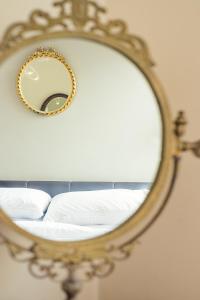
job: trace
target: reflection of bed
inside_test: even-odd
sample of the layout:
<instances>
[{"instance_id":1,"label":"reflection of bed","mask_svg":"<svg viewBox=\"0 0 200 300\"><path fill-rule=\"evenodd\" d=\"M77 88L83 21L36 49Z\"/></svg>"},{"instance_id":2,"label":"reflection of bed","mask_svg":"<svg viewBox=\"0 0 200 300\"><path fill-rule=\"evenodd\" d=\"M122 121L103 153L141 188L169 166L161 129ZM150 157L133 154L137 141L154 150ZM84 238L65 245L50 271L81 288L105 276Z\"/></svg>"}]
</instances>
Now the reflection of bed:
<instances>
[{"instance_id":1,"label":"reflection of bed","mask_svg":"<svg viewBox=\"0 0 200 300\"><path fill-rule=\"evenodd\" d=\"M93 225L85 226L72 224L68 224L55 222L56 223L50 222L45 222L45 226L44 227L44 222L40 221L29 221L19 220L14 222L22 228L34 234L47 239L59 241L67 240L68 241L82 240L91 238L96 236L101 235L112 230L115 226L116 225Z\"/></svg>"},{"instance_id":2,"label":"reflection of bed","mask_svg":"<svg viewBox=\"0 0 200 300\"><path fill-rule=\"evenodd\" d=\"M92 206L90 210L91 201L86 204L88 197L87 195L91 195L92 191L96 191L95 194L100 195L104 191L114 191L115 195L117 195L123 191L141 191L141 198L137 203L137 205L133 206L132 212L129 211L127 217L132 213L134 213L141 204L146 194L142 191L148 191L150 187L149 183L141 182L143 183L133 182L129 183L121 182L111 183L113 182L74 182L52 181L0 181L0 188L28 188L46 191L51 197L64 193L68 193L67 196L71 195L73 196L71 200L74 207L73 208L80 216L80 224L77 222L68 222L59 221L59 218L53 222L47 218L46 223L45 220L47 213L41 220L15 219L15 223L19 226L33 234L38 235L44 238L54 240L65 240L69 241L86 239L101 235L114 229L121 221L121 218L118 223L117 215L112 222L102 222L96 224L95 219L95 209L92 213ZM80 205L80 212L74 204L76 197L81 194L85 194L83 200L84 205ZM109 220L109 213L106 217L107 212L105 208L112 209L113 204L107 205L110 203L103 203L105 204L104 210L101 211L102 215ZM84 220L84 218L88 213L92 215L90 219L86 217L86 221L89 220L87 224ZM114 217L116 212L116 208L109 212ZM122 218L126 218L124 214ZM47 211L48 213L49 207Z\"/></svg>"}]
</instances>

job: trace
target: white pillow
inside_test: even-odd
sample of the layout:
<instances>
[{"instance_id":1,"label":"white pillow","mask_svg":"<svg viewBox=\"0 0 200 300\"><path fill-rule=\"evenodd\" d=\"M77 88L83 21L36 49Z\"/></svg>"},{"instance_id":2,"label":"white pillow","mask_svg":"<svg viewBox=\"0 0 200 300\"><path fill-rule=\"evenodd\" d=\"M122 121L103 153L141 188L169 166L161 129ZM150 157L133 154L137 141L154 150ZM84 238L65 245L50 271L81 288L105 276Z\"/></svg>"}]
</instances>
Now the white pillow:
<instances>
[{"instance_id":1,"label":"white pillow","mask_svg":"<svg viewBox=\"0 0 200 300\"><path fill-rule=\"evenodd\" d=\"M25 188L0 188L0 208L6 212L10 217L20 219L38 219L45 215L44 214L51 200L51 196L45 192L40 190Z\"/></svg>"},{"instance_id":2,"label":"white pillow","mask_svg":"<svg viewBox=\"0 0 200 300\"><path fill-rule=\"evenodd\" d=\"M57 222L81 225L109 225L118 224L124 221L134 213L139 207L143 202L149 190L138 190L114 189L112 190L89 191L79 192L73 192L65 193L57 195L53 198L45 216L43 221Z\"/></svg>"}]
</instances>

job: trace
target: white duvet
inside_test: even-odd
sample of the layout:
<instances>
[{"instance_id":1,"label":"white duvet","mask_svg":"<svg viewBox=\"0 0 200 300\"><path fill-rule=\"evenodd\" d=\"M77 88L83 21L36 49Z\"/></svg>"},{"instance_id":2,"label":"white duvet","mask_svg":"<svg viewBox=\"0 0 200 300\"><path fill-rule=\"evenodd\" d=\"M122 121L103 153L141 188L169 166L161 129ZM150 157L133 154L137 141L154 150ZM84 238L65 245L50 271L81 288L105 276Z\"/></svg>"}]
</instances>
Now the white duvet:
<instances>
[{"instance_id":1,"label":"white duvet","mask_svg":"<svg viewBox=\"0 0 200 300\"><path fill-rule=\"evenodd\" d=\"M56 195L52 200L44 217L44 222L59 222L68 224L83 225L87 226L90 225L111 225L122 223L130 217L134 213L135 213L144 201L149 191L144 189L142 190L114 189L109 190L89 191L73 192L65 193Z\"/></svg>"},{"instance_id":2,"label":"white duvet","mask_svg":"<svg viewBox=\"0 0 200 300\"><path fill-rule=\"evenodd\" d=\"M95 225L85 226L55 222L34 221L20 220L15 221L15 222L18 226L34 235L39 236L42 238L51 240L62 241L74 241L88 239L93 238L97 236L102 235L108 232L113 230L116 226L102 225Z\"/></svg>"},{"instance_id":3,"label":"white duvet","mask_svg":"<svg viewBox=\"0 0 200 300\"><path fill-rule=\"evenodd\" d=\"M143 202L149 191L147 190L139 190L114 189L110 190L90 191L72 192L60 194L51 199L49 206L45 215L41 221L28 219L27 217L15 220L16 225L31 233L44 239L60 241L73 241L90 239L104 234L111 231L130 217L134 213L136 212ZM21 211L28 210L28 207L24 207Z\"/></svg>"}]
</instances>

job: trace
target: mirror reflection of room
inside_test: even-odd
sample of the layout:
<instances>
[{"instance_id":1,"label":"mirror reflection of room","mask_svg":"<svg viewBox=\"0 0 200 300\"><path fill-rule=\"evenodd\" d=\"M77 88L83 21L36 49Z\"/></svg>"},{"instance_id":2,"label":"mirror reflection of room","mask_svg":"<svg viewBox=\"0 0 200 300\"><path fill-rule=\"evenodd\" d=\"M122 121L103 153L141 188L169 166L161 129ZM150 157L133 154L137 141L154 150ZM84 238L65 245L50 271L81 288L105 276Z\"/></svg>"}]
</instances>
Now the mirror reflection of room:
<instances>
[{"instance_id":1,"label":"mirror reflection of room","mask_svg":"<svg viewBox=\"0 0 200 300\"><path fill-rule=\"evenodd\" d=\"M77 87L76 95L68 109L57 116L47 118L35 116L16 101L12 106L7 102L3 103L4 108L13 117L21 116L14 129L11 125L7 130L8 135L13 138L18 151L11 155L11 140L3 137L3 146L0 150L0 155L6 152L10 157L11 163L8 168L6 161L2 163L1 168L4 175L11 183L0 181L0 203L2 208L12 219L16 225L33 234L46 239L61 241L75 241L93 238L111 232L138 211L147 198L156 176L160 164L162 147L162 123L159 109L155 95L148 81L133 61L127 58L119 52L102 44L77 38L51 40L47 42L37 43L19 51L2 65L2 73L12 65L14 69L13 75L7 79L14 82L22 62L39 47L47 48L51 45L68 60L76 75ZM30 66L24 68L24 73L21 79L22 89L34 107L39 94L47 95L59 91L67 94L67 79L65 67L55 60L44 59L41 64L41 59L31 61ZM30 78L30 68L33 64L44 80L33 87ZM5 86L2 92L9 97L15 97L15 91ZM60 69L61 72L50 72L52 64ZM13 179L20 181L20 186L16 185ZM23 142L16 136L23 135ZM62 85L56 89L58 84Z\"/></svg>"}]
</instances>

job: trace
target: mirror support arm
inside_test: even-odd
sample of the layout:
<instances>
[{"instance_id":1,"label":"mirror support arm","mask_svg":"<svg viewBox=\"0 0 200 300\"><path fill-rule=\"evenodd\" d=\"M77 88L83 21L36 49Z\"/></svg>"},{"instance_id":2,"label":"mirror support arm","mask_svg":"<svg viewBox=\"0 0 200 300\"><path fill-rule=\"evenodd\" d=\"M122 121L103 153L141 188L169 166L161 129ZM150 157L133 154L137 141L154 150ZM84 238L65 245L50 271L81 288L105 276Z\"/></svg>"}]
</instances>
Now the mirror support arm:
<instances>
[{"instance_id":1,"label":"mirror support arm","mask_svg":"<svg viewBox=\"0 0 200 300\"><path fill-rule=\"evenodd\" d=\"M187 122L185 114L183 111L180 111L174 123L175 127L174 131L176 139L177 139L177 151L179 156L182 152L191 151L196 157L200 158L200 140L193 142L182 141L182 136L184 136L186 129Z\"/></svg>"},{"instance_id":2,"label":"mirror support arm","mask_svg":"<svg viewBox=\"0 0 200 300\"><path fill-rule=\"evenodd\" d=\"M200 158L200 140L199 140L195 142L182 142L181 147L181 151L192 151L195 156L199 158Z\"/></svg>"}]
</instances>

